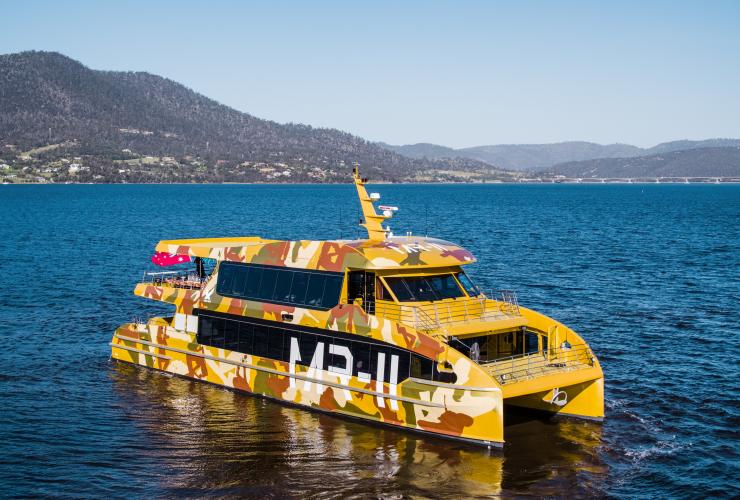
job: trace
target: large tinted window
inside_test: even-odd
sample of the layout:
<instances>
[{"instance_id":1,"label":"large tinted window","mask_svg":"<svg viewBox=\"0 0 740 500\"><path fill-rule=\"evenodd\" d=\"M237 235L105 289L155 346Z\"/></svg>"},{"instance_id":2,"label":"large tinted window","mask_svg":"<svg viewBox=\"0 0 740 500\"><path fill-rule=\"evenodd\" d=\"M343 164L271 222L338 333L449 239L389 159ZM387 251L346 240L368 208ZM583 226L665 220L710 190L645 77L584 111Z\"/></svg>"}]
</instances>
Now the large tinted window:
<instances>
[{"instance_id":1,"label":"large tinted window","mask_svg":"<svg viewBox=\"0 0 740 500\"><path fill-rule=\"evenodd\" d=\"M322 300L325 281L325 276L316 274L312 274L309 278L309 280L305 302L309 307L315 308L320 306Z\"/></svg>"},{"instance_id":2,"label":"large tinted window","mask_svg":"<svg viewBox=\"0 0 740 500\"><path fill-rule=\"evenodd\" d=\"M258 297L268 300L272 299L274 294L278 273L280 271L273 269L265 269L263 272L262 278L258 294Z\"/></svg>"},{"instance_id":3,"label":"large tinted window","mask_svg":"<svg viewBox=\"0 0 740 500\"><path fill-rule=\"evenodd\" d=\"M238 268L234 270L232 283L231 290L233 294L239 295L244 293L244 288L247 282L248 268Z\"/></svg>"},{"instance_id":4,"label":"large tinted window","mask_svg":"<svg viewBox=\"0 0 740 500\"><path fill-rule=\"evenodd\" d=\"M273 300L280 302L290 302L292 281L295 273L293 272L282 272L278 274L275 290L273 296Z\"/></svg>"},{"instance_id":5,"label":"large tinted window","mask_svg":"<svg viewBox=\"0 0 740 500\"><path fill-rule=\"evenodd\" d=\"M239 323L232 321L226 320L224 328L224 349L231 350L238 350L239 346L239 334L238 336Z\"/></svg>"},{"instance_id":6,"label":"large tinted window","mask_svg":"<svg viewBox=\"0 0 740 500\"><path fill-rule=\"evenodd\" d=\"M293 277L290 294L288 302L295 304L305 304L306 291L308 286L308 282L309 274L306 272L293 271Z\"/></svg>"},{"instance_id":7,"label":"large tinted window","mask_svg":"<svg viewBox=\"0 0 740 500\"><path fill-rule=\"evenodd\" d=\"M442 275L423 277L391 277L385 278L388 284L398 300L402 302L411 301L431 301L452 298L463 297L464 293L451 273Z\"/></svg>"},{"instance_id":8,"label":"large tinted window","mask_svg":"<svg viewBox=\"0 0 740 500\"><path fill-rule=\"evenodd\" d=\"M297 364L309 366L321 342L323 346L323 369L327 371L331 365L342 372L348 369L355 378L361 375L375 380L381 373L385 382L391 381L392 368L395 362L397 369L397 383L401 382L410 376L422 379L446 381L437 371L432 360L412 353L406 350L369 339L358 339L356 335L325 331L320 329L293 326L286 328L261 320L208 311L198 311L199 323L197 338L199 344L211 346L286 362L290 362L292 339L296 339L300 357Z\"/></svg>"},{"instance_id":9,"label":"large tinted window","mask_svg":"<svg viewBox=\"0 0 740 500\"><path fill-rule=\"evenodd\" d=\"M343 282L343 276L339 275L331 276L333 275L327 275L322 300L322 305L325 307L332 307L337 304L339 300Z\"/></svg>"},{"instance_id":10,"label":"large tinted window","mask_svg":"<svg viewBox=\"0 0 740 500\"><path fill-rule=\"evenodd\" d=\"M260 286L264 269L260 267L254 267L249 270L249 274L243 294L237 294L237 296L242 296L248 298L259 298ZM222 265L219 271L219 281L223 271L227 274L235 273L236 270L244 266L232 265L231 264L227 266ZM224 279L228 281L228 278Z\"/></svg>"},{"instance_id":11,"label":"large tinted window","mask_svg":"<svg viewBox=\"0 0 740 500\"><path fill-rule=\"evenodd\" d=\"M217 292L223 296L305 307L316 309L329 309L338 305L343 282L343 274L323 271L310 271L259 265L222 262L218 272Z\"/></svg>"},{"instance_id":12,"label":"large tinted window","mask_svg":"<svg viewBox=\"0 0 740 500\"><path fill-rule=\"evenodd\" d=\"M268 351L269 329L266 325L254 325L253 331L254 335L253 339L253 350L252 354L259 356L266 356Z\"/></svg>"}]
</instances>

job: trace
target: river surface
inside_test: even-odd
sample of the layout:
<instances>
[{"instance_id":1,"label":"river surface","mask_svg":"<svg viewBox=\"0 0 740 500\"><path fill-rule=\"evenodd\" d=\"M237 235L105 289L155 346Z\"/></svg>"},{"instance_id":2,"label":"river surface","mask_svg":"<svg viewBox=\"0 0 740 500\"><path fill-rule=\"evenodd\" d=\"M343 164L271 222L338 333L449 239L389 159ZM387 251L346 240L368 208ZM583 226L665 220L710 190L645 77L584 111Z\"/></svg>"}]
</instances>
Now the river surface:
<instances>
[{"instance_id":1,"label":"river surface","mask_svg":"<svg viewBox=\"0 0 740 500\"><path fill-rule=\"evenodd\" d=\"M504 450L492 451L300 410L209 385L109 361L109 342L115 327L136 317L170 313L169 308L131 295L159 239L248 235L288 239L327 239L361 236L354 186L106 186L64 186L0 186L0 271L4 292L0 300L0 497L74 496L83 497L394 497L407 496L730 497L740 494L740 353L737 321L740 314L740 185L485 185L377 186L385 202L401 208L390 224L397 234L427 234L463 244L479 259L469 270L481 287L516 289L520 303L559 319L583 335L600 359L606 375L606 420L600 423L507 412Z\"/></svg>"}]
</instances>

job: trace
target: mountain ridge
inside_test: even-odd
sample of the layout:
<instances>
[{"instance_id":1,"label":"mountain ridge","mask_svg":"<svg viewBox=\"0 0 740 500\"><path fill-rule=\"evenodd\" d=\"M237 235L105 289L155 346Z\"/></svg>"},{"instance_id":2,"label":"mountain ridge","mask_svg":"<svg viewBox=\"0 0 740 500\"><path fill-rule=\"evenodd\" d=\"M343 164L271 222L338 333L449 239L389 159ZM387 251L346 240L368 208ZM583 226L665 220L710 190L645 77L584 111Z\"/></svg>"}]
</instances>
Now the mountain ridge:
<instances>
[{"instance_id":1,"label":"mountain ridge","mask_svg":"<svg viewBox=\"0 0 740 500\"><path fill-rule=\"evenodd\" d=\"M705 177L717 177L740 178L740 146L727 146L723 147L708 147L674 150L636 157L620 158L604 158L561 163L538 172L546 177L562 176L570 178L588 178L592 179L615 178Z\"/></svg>"},{"instance_id":2,"label":"mountain ridge","mask_svg":"<svg viewBox=\"0 0 740 500\"><path fill-rule=\"evenodd\" d=\"M562 163L609 158L628 158L695 149L718 147L733 147L740 146L740 139L717 138L702 140L680 140L661 143L649 148L642 148L628 144L618 143L604 145L585 141L570 141L547 144L504 144L472 147L456 149L429 143L397 146L380 143L381 145L401 154L416 158L428 157L426 158L444 157L449 158L464 157L479 160L506 169L524 171L542 171Z\"/></svg>"},{"instance_id":3,"label":"mountain ridge","mask_svg":"<svg viewBox=\"0 0 740 500\"><path fill-rule=\"evenodd\" d=\"M412 159L384 149L366 140L343 131L292 123L282 124L235 110L169 79L148 73L93 70L59 52L32 52L0 55L0 160L13 162L20 152L35 151L26 161L86 158L96 167L95 175L111 182L181 181L216 182L230 181L327 182L346 180L352 165L360 162L364 174L379 180L399 181L416 179L438 181L463 180L471 176L484 180L512 178L512 174L473 159ZM162 158L174 158L180 171L162 163ZM74 180L82 181L87 170L75 171ZM135 160L152 157L155 161L135 166ZM70 176L60 174L52 177L57 181L68 181ZM119 170L136 171L129 175L118 176ZM96 168L105 163L108 170Z\"/></svg>"}]
</instances>

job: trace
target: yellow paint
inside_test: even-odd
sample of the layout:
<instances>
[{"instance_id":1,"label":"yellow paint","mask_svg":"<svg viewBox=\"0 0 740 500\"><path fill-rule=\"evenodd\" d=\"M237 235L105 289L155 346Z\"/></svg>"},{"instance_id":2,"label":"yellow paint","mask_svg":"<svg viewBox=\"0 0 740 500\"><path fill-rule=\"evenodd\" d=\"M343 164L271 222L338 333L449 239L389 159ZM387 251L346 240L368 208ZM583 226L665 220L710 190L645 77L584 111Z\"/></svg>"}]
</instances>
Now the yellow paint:
<instances>
[{"instance_id":1,"label":"yellow paint","mask_svg":"<svg viewBox=\"0 0 740 500\"><path fill-rule=\"evenodd\" d=\"M599 418L604 416L604 389L602 368L584 340L569 327L535 311L481 295L427 302L398 302L393 294L375 302L374 314L367 314L361 301L348 302L346 278L339 305L327 311L288 307L290 319L283 319L281 306L220 296L216 290L218 269L200 289L181 288L176 282L139 283L133 292L139 296L171 304L179 314L192 315L194 308L271 321L278 325L287 323L371 338L451 366L454 384L409 378L392 387L344 375L284 362L197 344L196 333L177 329L174 318L153 318L143 324L127 324L118 328L111 342L112 358L321 410L485 444L500 444L504 441L503 408L505 403L550 412L554 414ZM353 175L369 238L350 241L282 241L253 237L165 240L156 245L156 251L189 256L267 265L348 273L359 269L375 273L383 284L391 276L424 276L460 272L462 266L476 261L466 249L447 241L418 237L392 237L383 225L387 217L377 214L357 169ZM524 329L537 337L538 352L526 355L518 350L515 358L480 363L469 358L461 340L484 336L505 343Z\"/></svg>"}]
</instances>

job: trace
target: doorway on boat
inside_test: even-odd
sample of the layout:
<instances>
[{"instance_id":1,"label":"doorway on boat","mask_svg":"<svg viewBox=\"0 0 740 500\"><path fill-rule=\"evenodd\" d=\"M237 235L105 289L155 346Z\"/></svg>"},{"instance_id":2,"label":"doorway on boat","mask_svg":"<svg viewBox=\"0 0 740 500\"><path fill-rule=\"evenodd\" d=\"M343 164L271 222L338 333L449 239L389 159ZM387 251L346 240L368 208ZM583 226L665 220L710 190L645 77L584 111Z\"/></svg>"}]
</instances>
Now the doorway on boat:
<instances>
[{"instance_id":1,"label":"doorway on boat","mask_svg":"<svg viewBox=\"0 0 740 500\"><path fill-rule=\"evenodd\" d=\"M368 314L375 314L376 290L376 281L379 281L374 273L365 271L350 271L348 278L348 303L360 305ZM382 293L382 285L380 285L381 290L379 299L383 300Z\"/></svg>"},{"instance_id":2,"label":"doorway on boat","mask_svg":"<svg viewBox=\"0 0 740 500\"><path fill-rule=\"evenodd\" d=\"M462 338L456 338L459 347L467 348L469 357L478 363L485 363L515 356L547 351L547 337L541 334L523 328L507 332Z\"/></svg>"}]
</instances>

